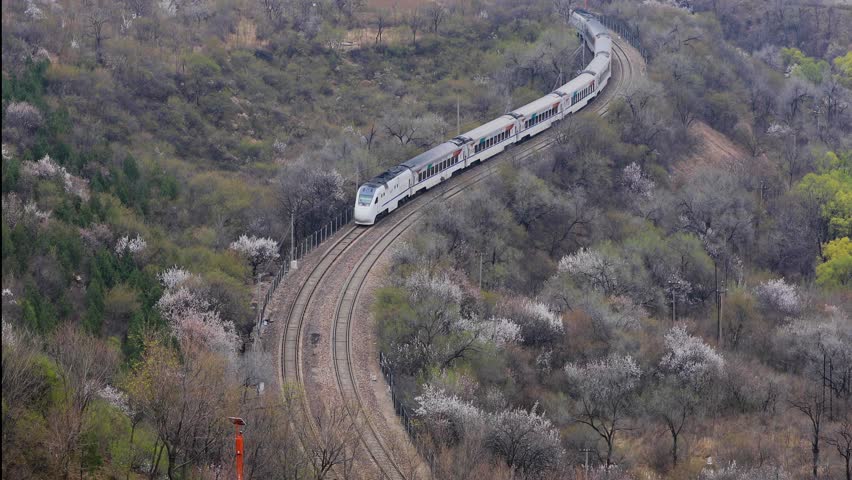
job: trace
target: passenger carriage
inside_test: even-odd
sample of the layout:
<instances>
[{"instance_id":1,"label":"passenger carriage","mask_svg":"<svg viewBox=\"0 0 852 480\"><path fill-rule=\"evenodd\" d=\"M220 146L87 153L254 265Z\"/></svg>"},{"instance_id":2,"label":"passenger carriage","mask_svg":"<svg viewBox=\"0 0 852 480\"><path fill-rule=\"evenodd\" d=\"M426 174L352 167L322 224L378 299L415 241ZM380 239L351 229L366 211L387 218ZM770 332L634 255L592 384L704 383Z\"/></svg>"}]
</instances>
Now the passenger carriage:
<instances>
[{"instance_id":1,"label":"passenger carriage","mask_svg":"<svg viewBox=\"0 0 852 480\"><path fill-rule=\"evenodd\" d=\"M394 210L421 191L430 189L470 166L487 160L517 143L530 138L550 128L554 123L586 106L607 84L611 76L612 41L606 28L588 12L579 9L572 12L571 22L587 47L594 53L593 59L579 75L545 96L426 151L405 162L386 171L362 185L357 191L354 212L355 223L362 225L372 225L380 217Z\"/></svg>"}]
</instances>

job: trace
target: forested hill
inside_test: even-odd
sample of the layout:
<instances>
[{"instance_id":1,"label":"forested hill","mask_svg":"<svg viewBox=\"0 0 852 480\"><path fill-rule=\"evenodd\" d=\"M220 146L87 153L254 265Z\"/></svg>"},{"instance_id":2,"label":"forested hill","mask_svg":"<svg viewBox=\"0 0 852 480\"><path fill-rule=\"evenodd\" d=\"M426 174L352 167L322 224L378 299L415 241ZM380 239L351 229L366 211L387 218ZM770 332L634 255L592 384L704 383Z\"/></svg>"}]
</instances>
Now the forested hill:
<instances>
[{"instance_id":1,"label":"forested hill","mask_svg":"<svg viewBox=\"0 0 852 480\"><path fill-rule=\"evenodd\" d=\"M234 368L255 319L252 298L288 251L290 214L296 214L296 239L309 233L352 200L357 183L455 133L457 104L463 129L546 92L570 65L577 41L546 3L492 7L426 5L419 10L375 8L362 2L279 0L209 1L15 0L2 2L2 129L3 447L3 476L53 478L81 470L125 477L125 473L170 472L175 465L206 465L219 462L225 431L215 421L203 445L190 444L187 435L157 430L156 419L126 415L103 399L154 402L153 393L170 390L144 379L154 353L190 368L185 342L196 341L228 362L204 361L204 368ZM222 394L222 401L197 414L209 418L225 410L232 398ZM229 372L227 382L207 390L237 388L239 375ZM80 370L77 361L103 365L104 371ZM7 384L7 362L17 362L16 378ZM175 398L159 398L165 404L180 404ZM197 419L194 429L209 426Z\"/></svg>"},{"instance_id":2,"label":"forested hill","mask_svg":"<svg viewBox=\"0 0 852 480\"><path fill-rule=\"evenodd\" d=\"M558 80L582 67L575 33L563 22L572 0L418 2L414 0L4 0L2 6L2 152L3 478L218 478L230 472L232 426L222 419L244 411L257 443L246 456L254 478L319 478L326 472L298 446L289 395L278 409L257 393L276 361L246 350L255 316L254 299L289 252L290 218L298 240L350 204L361 181L445 139L549 92ZM852 60L849 11L828 0L729 1L619 2L590 0L591 7L631 21L649 52L648 76L614 103L607 119L580 116L567 124L559 146L536 167L508 168L476 198L483 209L427 218L423 233L428 242L404 247L378 307L384 347L405 344L410 325L387 313L414 301L393 289L425 263L435 268L413 285L441 285L445 277L472 286L475 253L487 251L483 290L466 296L465 313L512 315L504 326L528 340L523 346L476 336L479 355L438 367L435 357L402 363L406 401L432 396L477 414L505 407L504 418L532 418L556 452L572 452L541 468L524 469L487 445L422 431L449 471L466 455L459 445L479 449L483 472L509 476L572 475L577 446L594 445L598 463L615 459L633 470L676 479L699 470L670 465L667 445L652 457L640 445L660 445L636 436L630 446L580 433L565 400L579 398L552 374L572 364L572 385L579 385L588 365L609 353L637 355L646 370L660 351L670 295L693 329L670 333L675 340L703 351L719 288L712 267L731 276L724 359L755 349L729 379L728 425L774 416L778 385L811 385L816 350L835 347L837 368L849 368L852 193L850 129ZM571 275L612 260L621 290L604 294ZM490 393L495 405L468 407L453 379L475 378ZM635 330L591 329L594 319L629 315ZM772 446L808 440L808 427L797 424ZM760 399L741 388L752 368L769 380L759 384ZM587 296L583 309L556 312L557 301ZM848 401L850 388L831 377L830 396ZM771 456L764 451L740 449L747 461ZM651 418L660 412L637 410L631 421ZM770 350L768 334L787 350ZM535 409L548 404L553 423Z\"/></svg>"}]
</instances>

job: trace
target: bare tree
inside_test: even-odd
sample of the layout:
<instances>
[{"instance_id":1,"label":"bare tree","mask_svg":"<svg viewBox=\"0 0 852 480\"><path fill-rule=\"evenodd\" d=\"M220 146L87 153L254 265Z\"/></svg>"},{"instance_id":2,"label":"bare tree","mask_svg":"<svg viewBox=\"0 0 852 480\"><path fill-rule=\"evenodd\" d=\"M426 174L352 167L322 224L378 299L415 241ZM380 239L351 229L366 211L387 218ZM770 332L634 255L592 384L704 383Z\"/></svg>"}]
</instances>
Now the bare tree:
<instances>
[{"instance_id":1,"label":"bare tree","mask_svg":"<svg viewBox=\"0 0 852 480\"><path fill-rule=\"evenodd\" d=\"M308 461L315 478L319 480L326 478L335 469L340 468L344 473L344 478L348 478L361 447L361 442L359 434L360 420L357 416L351 415L350 411L358 411L357 407L347 408L341 405L328 406L315 404L315 410L319 411L312 418L317 429L311 430L309 421L299 422L308 455Z\"/></svg>"},{"instance_id":2,"label":"bare tree","mask_svg":"<svg viewBox=\"0 0 852 480\"><path fill-rule=\"evenodd\" d=\"M491 422L492 428L486 440L486 444L493 451L502 457L511 468L520 470L528 474L537 473L555 467L559 462L563 453L557 431L548 419L536 412L536 405L529 411L521 409L504 411L496 414Z\"/></svg>"},{"instance_id":3,"label":"bare tree","mask_svg":"<svg viewBox=\"0 0 852 480\"><path fill-rule=\"evenodd\" d=\"M443 5L437 2L432 2L427 6L426 15L428 16L432 33L437 34L441 23L446 19L447 11Z\"/></svg>"},{"instance_id":4,"label":"bare tree","mask_svg":"<svg viewBox=\"0 0 852 480\"><path fill-rule=\"evenodd\" d=\"M374 45L378 45L382 40L382 36L387 23L386 16L384 10L380 10L376 16L376 34L375 38Z\"/></svg>"},{"instance_id":5,"label":"bare tree","mask_svg":"<svg viewBox=\"0 0 852 480\"><path fill-rule=\"evenodd\" d=\"M83 17L85 22L85 35L94 41L97 62L102 66L104 61L102 48L105 41L110 38L108 26L114 20L113 2L106 0L86 0L83 5L84 13Z\"/></svg>"},{"instance_id":6,"label":"bare tree","mask_svg":"<svg viewBox=\"0 0 852 480\"><path fill-rule=\"evenodd\" d=\"M187 470L193 465L201 465L220 461L229 426L221 420L236 409L235 388L229 382L227 357L184 343L181 356L162 339L151 337L145 340L145 351L141 360L135 367L127 383L128 394L140 408L156 432L159 449L151 460L152 474L156 475L161 456L164 450L168 460L167 474L170 479L187 477Z\"/></svg>"},{"instance_id":7,"label":"bare tree","mask_svg":"<svg viewBox=\"0 0 852 480\"><path fill-rule=\"evenodd\" d=\"M852 480L852 471L850 471L850 461L852 461L852 413L847 411L843 418L838 423L830 435L826 439L827 444L834 447L845 462L845 476L846 480Z\"/></svg>"},{"instance_id":8,"label":"bare tree","mask_svg":"<svg viewBox=\"0 0 852 480\"><path fill-rule=\"evenodd\" d=\"M809 441L811 445L812 459L812 474L814 480L818 480L819 476L818 472L820 456L820 441L822 438L822 430L826 412L826 399L824 394L812 388L805 387L803 391L789 401L790 406L805 416L809 427Z\"/></svg>"},{"instance_id":9,"label":"bare tree","mask_svg":"<svg viewBox=\"0 0 852 480\"><path fill-rule=\"evenodd\" d=\"M411 29L412 35L412 44L416 49L417 45L417 32L423 27L424 21L424 17L418 8L413 8L409 13L405 15L404 20L405 24Z\"/></svg>"},{"instance_id":10,"label":"bare tree","mask_svg":"<svg viewBox=\"0 0 852 480\"><path fill-rule=\"evenodd\" d=\"M386 112L382 119L382 125L387 133L398 141L400 145L414 144L422 148L431 146L442 138L447 128L446 123L439 115L432 113L421 113L412 109L412 105L404 105L400 108L394 108Z\"/></svg>"},{"instance_id":11,"label":"bare tree","mask_svg":"<svg viewBox=\"0 0 852 480\"><path fill-rule=\"evenodd\" d=\"M629 356L613 356L581 366L573 364L566 365L565 370L573 388L572 395L575 399L575 421L591 428L604 440L607 449L605 459L608 468L613 462L614 445L617 433L627 428L623 424L633 406L638 389L641 370L634 360Z\"/></svg>"},{"instance_id":12,"label":"bare tree","mask_svg":"<svg viewBox=\"0 0 852 480\"><path fill-rule=\"evenodd\" d=\"M154 11L155 6L155 2L152 0L124 0L124 3L129 11L138 17L144 17L152 15Z\"/></svg>"},{"instance_id":13,"label":"bare tree","mask_svg":"<svg viewBox=\"0 0 852 480\"><path fill-rule=\"evenodd\" d=\"M64 324L55 334L49 346L49 352L57 362L62 399L50 414L49 428L52 434L48 449L52 451L64 478L68 478L71 473L71 462L81 447L81 443L88 408L97 394L105 385L117 367L118 359L117 352L104 341L84 333L78 328L70 324ZM80 468L82 477L82 457L80 457Z\"/></svg>"},{"instance_id":14,"label":"bare tree","mask_svg":"<svg viewBox=\"0 0 852 480\"><path fill-rule=\"evenodd\" d=\"M553 0L554 9L555 13L567 23L570 19L570 15L573 8L574 0Z\"/></svg>"},{"instance_id":15,"label":"bare tree","mask_svg":"<svg viewBox=\"0 0 852 480\"><path fill-rule=\"evenodd\" d=\"M280 26L283 22L285 18L286 9L285 0L259 0L259 2L270 23L276 26Z\"/></svg>"}]
</instances>

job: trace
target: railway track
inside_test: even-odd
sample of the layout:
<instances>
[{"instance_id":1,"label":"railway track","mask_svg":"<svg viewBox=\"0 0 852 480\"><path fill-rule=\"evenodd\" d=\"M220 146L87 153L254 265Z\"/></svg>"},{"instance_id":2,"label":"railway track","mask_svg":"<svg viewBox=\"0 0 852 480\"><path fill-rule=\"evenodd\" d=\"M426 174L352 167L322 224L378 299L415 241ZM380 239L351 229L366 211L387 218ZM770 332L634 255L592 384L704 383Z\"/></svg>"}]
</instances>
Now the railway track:
<instances>
[{"instance_id":1,"label":"railway track","mask_svg":"<svg viewBox=\"0 0 852 480\"><path fill-rule=\"evenodd\" d=\"M484 164L462 173L453 181L417 197L378 224L370 228L355 226L344 228L325 250L296 292L295 299L288 310L280 340L279 383L301 385L305 391L302 400L306 419L312 419L309 390L303 370L306 322L312 318L331 318L330 350L334 381L341 403L352 417L363 419L358 425L358 432L369 461L359 466L364 478L402 479L407 477L394 457L392 445L385 439L379 421L365 405L356 377L352 338L353 326L357 319L356 306L372 269L394 242L408 231L427 210L428 206L454 198L493 174L497 165L512 157L516 162L532 158L555 143L555 131L551 130L509 150L509 154L500 154ZM606 115L613 100L624 91L635 74L633 65L640 57L614 35L613 79L608 88L587 108L602 115ZM394 418L386 423L401 429ZM316 424L310 427L316 435ZM327 310L333 304L333 313Z\"/></svg>"}]
</instances>

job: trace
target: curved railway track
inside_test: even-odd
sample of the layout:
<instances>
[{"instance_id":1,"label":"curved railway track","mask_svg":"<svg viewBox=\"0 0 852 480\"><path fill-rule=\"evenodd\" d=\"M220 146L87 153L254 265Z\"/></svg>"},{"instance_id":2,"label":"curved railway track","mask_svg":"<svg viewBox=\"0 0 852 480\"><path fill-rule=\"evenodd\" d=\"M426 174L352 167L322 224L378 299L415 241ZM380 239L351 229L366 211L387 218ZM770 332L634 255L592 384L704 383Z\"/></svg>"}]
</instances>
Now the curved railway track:
<instances>
[{"instance_id":1,"label":"curved railway track","mask_svg":"<svg viewBox=\"0 0 852 480\"><path fill-rule=\"evenodd\" d=\"M352 349L352 331L356 316L356 306L371 270L392 244L410 229L425 212L427 206L456 197L467 189L492 175L496 166L510 158L517 160L530 159L556 142L554 132L551 130L509 150L509 155L500 154L484 164L461 173L456 180L418 196L392 215L370 228L350 226L338 233L338 238L331 241L296 292L295 299L288 310L279 345L280 362L278 372L280 385L287 383L303 386L306 394L302 396L306 417L312 421L311 429L316 432L303 370L303 346L306 321L312 314L320 318L323 313L313 311L329 307L330 293L335 291L330 342L334 379L342 403L352 416L364 419L359 423L358 432L371 465L359 465L363 471L373 470L362 477L398 479L406 478L403 471L395 460L391 448L365 405L357 381ZM614 34L614 74L609 86L587 109L606 116L613 100L626 89L635 74L634 63L642 60L631 47L624 47L620 38ZM387 424L398 423L395 418Z\"/></svg>"}]
</instances>

